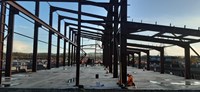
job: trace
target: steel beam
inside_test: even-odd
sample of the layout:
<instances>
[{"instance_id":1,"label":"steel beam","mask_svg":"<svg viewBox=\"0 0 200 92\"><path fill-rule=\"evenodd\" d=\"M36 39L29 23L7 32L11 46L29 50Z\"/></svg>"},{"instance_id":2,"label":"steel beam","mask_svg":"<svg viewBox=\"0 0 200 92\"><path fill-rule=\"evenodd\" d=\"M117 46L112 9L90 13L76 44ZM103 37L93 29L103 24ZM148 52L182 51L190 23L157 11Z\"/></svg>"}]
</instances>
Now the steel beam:
<instances>
[{"instance_id":1,"label":"steel beam","mask_svg":"<svg viewBox=\"0 0 200 92\"><path fill-rule=\"evenodd\" d=\"M12 1L7 1L8 4L12 6L18 10L22 13L26 15L35 21L37 21L37 22L51 31L55 33L59 36L68 41L75 45L76 45L76 44L72 42L66 37L53 28L49 25L43 21L33 14L18 4L16 2Z\"/></svg>"},{"instance_id":2,"label":"steel beam","mask_svg":"<svg viewBox=\"0 0 200 92\"><path fill-rule=\"evenodd\" d=\"M107 9L110 4L111 3L100 2L96 2L84 0L82 1L81 1L83 5L91 5L104 8ZM51 2L79 2L76 0L40 0L40 2L48 2L46 1ZM27 1L25 2L30 1L36 1L34 0L14 0L17 1L25 1L23 2ZM6 0L4 1L8 1L10 0ZM118 3L118 5L119 5L119 4Z\"/></svg>"},{"instance_id":3,"label":"steel beam","mask_svg":"<svg viewBox=\"0 0 200 92\"><path fill-rule=\"evenodd\" d=\"M127 47L128 50L132 50L139 51L146 53L148 53L150 51L148 50L136 48L129 48Z\"/></svg>"},{"instance_id":4,"label":"steel beam","mask_svg":"<svg viewBox=\"0 0 200 92\"><path fill-rule=\"evenodd\" d=\"M11 77L11 73L12 59L13 44L14 27L14 24L15 14L18 14L18 12L14 7L10 6L9 16L8 25L8 32L7 43L6 58L5 74L5 77Z\"/></svg>"},{"instance_id":5,"label":"steel beam","mask_svg":"<svg viewBox=\"0 0 200 92\"><path fill-rule=\"evenodd\" d=\"M96 34L102 36L103 34L102 33L94 32L82 29L81 28L81 33L91 33ZM71 28L75 31L79 30L76 28L75 28Z\"/></svg>"},{"instance_id":6,"label":"steel beam","mask_svg":"<svg viewBox=\"0 0 200 92\"><path fill-rule=\"evenodd\" d=\"M33 50L32 64L32 72L36 72L37 70L37 58L38 50L37 52L38 48L38 38L39 24L38 25L37 21L35 21L34 28L34 37ZM37 0L35 3L35 16L39 17L39 16L40 2Z\"/></svg>"},{"instance_id":7,"label":"steel beam","mask_svg":"<svg viewBox=\"0 0 200 92\"><path fill-rule=\"evenodd\" d=\"M127 43L127 46L132 46L136 47L149 48L154 49L158 51L160 51L162 47L155 46L145 45L132 43Z\"/></svg>"},{"instance_id":8,"label":"steel beam","mask_svg":"<svg viewBox=\"0 0 200 92\"><path fill-rule=\"evenodd\" d=\"M0 86L2 83L2 73L3 59L3 52L4 40L4 36L5 24L6 10L6 4L4 0L2 0L1 5L1 14L0 18L1 16L0 21Z\"/></svg>"},{"instance_id":9,"label":"steel beam","mask_svg":"<svg viewBox=\"0 0 200 92\"><path fill-rule=\"evenodd\" d=\"M187 42L190 41L188 42L195 41L199 42L200 41L196 39L186 38L181 38L177 36L175 37L163 35L158 36L156 37L163 37L169 39L170 39L182 40L182 42L186 42L183 40L187 40Z\"/></svg>"},{"instance_id":10,"label":"steel beam","mask_svg":"<svg viewBox=\"0 0 200 92\"><path fill-rule=\"evenodd\" d=\"M102 37L95 34L85 33L81 32L81 35L83 35L96 38L100 38Z\"/></svg>"},{"instance_id":11,"label":"steel beam","mask_svg":"<svg viewBox=\"0 0 200 92\"><path fill-rule=\"evenodd\" d=\"M67 9L59 7L51 6L50 5L50 9L51 7L57 11L62 11L71 13L78 14L78 11ZM106 18L106 17L99 15L97 15L89 13L81 12L81 15L87 16L91 17L98 18L105 20Z\"/></svg>"},{"instance_id":12,"label":"steel beam","mask_svg":"<svg viewBox=\"0 0 200 92\"><path fill-rule=\"evenodd\" d=\"M151 24L140 23L134 22L127 22L126 24L128 29L128 33L130 33L135 30L131 30L134 29L138 29L147 30L161 32L171 33L180 34L187 35L196 36L200 36L200 31L198 30L192 29L182 28L176 27L166 26Z\"/></svg>"},{"instance_id":13,"label":"steel beam","mask_svg":"<svg viewBox=\"0 0 200 92\"><path fill-rule=\"evenodd\" d=\"M87 38L88 39L101 41L101 39L91 37L85 36L83 36L81 35L82 38Z\"/></svg>"},{"instance_id":14,"label":"steel beam","mask_svg":"<svg viewBox=\"0 0 200 92\"><path fill-rule=\"evenodd\" d=\"M101 41L102 40L101 37L97 37L93 35L81 33L81 37L89 39Z\"/></svg>"},{"instance_id":15,"label":"steel beam","mask_svg":"<svg viewBox=\"0 0 200 92\"><path fill-rule=\"evenodd\" d=\"M81 24L81 28L85 28L98 31L103 31L101 32L105 31L102 29L90 27L82 25ZM78 25L76 24L66 22L66 24L70 26L74 26L78 27Z\"/></svg>"},{"instance_id":16,"label":"steel beam","mask_svg":"<svg viewBox=\"0 0 200 92\"><path fill-rule=\"evenodd\" d=\"M152 38L148 36L144 36L136 35L130 34L132 35L128 35L127 38L128 39L138 40L145 41L155 42L159 43L163 43L177 45L181 47L186 46L184 45L188 43L179 41L172 40L168 40L164 39Z\"/></svg>"},{"instance_id":17,"label":"steel beam","mask_svg":"<svg viewBox=\"0 0 200 92\"><path fill-rule=\"evenodd\" d=\"M74 18L66 16L59 15L59 17L63 18L61 19L66 19L75 21L79 21L78 20L77 18ZM87 23L95 25L99 25L104 27L106 25L104 25L100 23L87 22L84 23ZM82 20L81 19L81 21L82 21Z\"/></svg>"}]
</instances>

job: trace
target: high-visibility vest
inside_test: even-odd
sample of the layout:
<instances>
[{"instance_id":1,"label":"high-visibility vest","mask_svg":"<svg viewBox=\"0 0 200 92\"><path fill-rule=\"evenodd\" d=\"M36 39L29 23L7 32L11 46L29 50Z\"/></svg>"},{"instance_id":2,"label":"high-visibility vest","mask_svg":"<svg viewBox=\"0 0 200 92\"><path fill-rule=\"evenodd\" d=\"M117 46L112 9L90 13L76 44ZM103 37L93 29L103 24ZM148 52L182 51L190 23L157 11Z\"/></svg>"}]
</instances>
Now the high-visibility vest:
<instances>
[{"instance_id":1,"label":"high-visibility vest","mask_svg":"<svg viewBox=\"0 0 200 92\"><path fill-rule=\"evenodd\" d=\"M127 84L130 86L134 85L133 84L133 77L134 76L130 75L129 74Z\"/></svg>"}]
</instances>

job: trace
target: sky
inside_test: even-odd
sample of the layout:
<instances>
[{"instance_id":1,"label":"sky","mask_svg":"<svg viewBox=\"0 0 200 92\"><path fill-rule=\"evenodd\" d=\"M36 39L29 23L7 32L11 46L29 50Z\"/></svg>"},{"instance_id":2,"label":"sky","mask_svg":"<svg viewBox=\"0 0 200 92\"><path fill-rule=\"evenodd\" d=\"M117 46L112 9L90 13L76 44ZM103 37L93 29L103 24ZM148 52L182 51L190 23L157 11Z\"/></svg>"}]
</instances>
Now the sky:
<instances>
[{"instance_id":1,"label":"sky","mask_svg":"<svg viewBox=\"0 0 200 92\"><path fill-rule=\"evenodd\" d=\"M139 22L142 20L143 23L148 23L153 24L156 22L160 25L167 25L171 24L177 27L183 27L185 24L187 28L197 29L200 25L200 0L128 0L128 20L130 21ZM32 49L33 41L32 39L25 38L15 34L14 39L14 46L13 48L15 52L19 52L32 53ZM34 28L33 24L24 19L17 15L15 21L15 32L19 32L31 37L33 37L33 28ZM40 6L40 15L39 17L47 23L48 23L49 19L49 5L47 2L43 2ZM101 15L106 16L106 12L105 9L99 8L92 6L83 6L83 11L85 12L92 13L96 12L94 13ZM175 46L167 48L166 49L165 54L168 55L178 55L182 56L184 55L184 51L182 48ZM52 5L57 5L57 6L69 9L77 10L77 4L75 3L49 3ZM43 29L39 28L39 40L46 41L47 43L48 39L48 32ZM23 6L27 9L33 13L34 13L34 3L32 2L19 2L19 4ZM39 47L38 52L47 52L47 44L41 43L39 41ZM58 12L60 11L56 12L61 15L70 16L76 18L78 16L70 13ZM53 26L56 30L57 28L57 15L58 14L54 13ZM61 33L64 33L63 29L64 27L64 21L74 23L74 21L67 20L63 20L61 24ZM200 44L196 43L198 44L192 44L191 46L200 53L200 49L199 46ZM91 40L85 39L84 40L83 44L94 44L95 42ZM57 41L56 36L53 36L54 39L52 43L56 45ZM151 54L156 55L160 53L155 51L151 51ZM54 54L56 51L56 47L52 47ZM109 1L107 0L98 0L98 2ZM61 46L63 49L63 41L61 41ZM86 19L90 19L92 18L84 17L82 18ZM192 55L196 55L192 52L191 53ZM100 28L102 28L98 26L94 27ZM91 51L87 51L89 52L93 52L93 50ZM93 0L91 1L95 1L97 0ZM143 42L139 42L137 43L141 43ZM61 48L61 52L63 52L62 50ZM19 14L22 15L24 14ZM148 43L151 44L153 43Z\"/></svg>"},{"instance_id":2,"label":"sky","mask_svg":"<svg viewBox=\"0 0 200 92\"><path fill-rule=\"evenodd\" d=\"M129 21L140 22L146 23L155 24L156 21L158 25L170 25L170 22L173 26L180 27L184 27L185 24L187 28L198 29L199 26L200 28L200 10L199 12L200 6L200 0L130 0L128 1L129 5L128 10L128 14L129 18L128 19ZM165 51L165 55L177 55L182 56L184 55L184 51L182 48L175 46L164 49L166 50ZM198 43L190 45L198 52L199 54L200 52L199 43ZM159 52L153 51L151 51L151 54L158 55L159 55ZM193 51L192 50L191 53L193 55L197 55L193 53ZM154 45L155 44L149 43L150 45Z\"/></svg>"}]
</instances>

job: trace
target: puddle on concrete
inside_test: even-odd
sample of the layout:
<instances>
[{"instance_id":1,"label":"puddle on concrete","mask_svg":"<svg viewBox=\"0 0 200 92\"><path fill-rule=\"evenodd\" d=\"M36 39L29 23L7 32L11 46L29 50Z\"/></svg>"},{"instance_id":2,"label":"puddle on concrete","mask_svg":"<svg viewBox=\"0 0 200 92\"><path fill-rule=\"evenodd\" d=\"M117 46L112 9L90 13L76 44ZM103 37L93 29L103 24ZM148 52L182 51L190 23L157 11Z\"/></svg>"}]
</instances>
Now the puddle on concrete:
<instances>
[{"instance_id":1,"label":"puddle on concrete","mask_svg":"<svg viewBox=\"0 0 200 92\"><path fill-rule=\"evenodd\" d=\"M162 84L160 82L156 81L154 81L150 80L150 83L157 84Z\"/></svg>"},{"instance_id":2,"label":"puddle on concrete","mask_svg":"<svg viewBox=\"0 0 200 92\"><path fill-rule=\"evenodd\" d=\"M165 81L170 81L172 79L165 79Z\"/></svg>"},{"instance_id":3,"label":"puddle on concrete","mask_svg":"<svg viewBox=\"0 0 200 92\"><path fill-rule=\"evenodd\" d=\"M11 78L9 79L8 80L14 81L19 79L17 78ZM2 81L6 81L5 76L4 78L3 76Z\"/></svg>"},{"instance_id":4,"label":"puddle on concrete","mask_svg":"<svg viewBox=\"0 0 200 92\"><path fill-rule=\"evenodd\" d=\"M11 86L16 86L22 84L20 83L11 83Z\"/></svg>"},{"instance_id":5,"label":"puddle on concrete","mask_svg":"<svg viewBox=\"0 0 200 92\"><path fill-rule=\"evenodd\" d=\"M133 72L133 74L136 74L138 72Z\"/></svg>"},{"instance_id":6,"label":"puddle on concrete","mask_svg":"<svg viewBox=\"0 0 200 92\"><path fill-rule=\"evenodd\" d=\"M14 74L16 75L12 75L12 77L25 77L29 75L26 74Z\"/></svg>"},{"instance_id":7,"label":"puddle on concrete","mask_svg":"<svg viewBox=\"0 0 200 92\"><path fill-rule=\"evenodd\" d=\"M200 82L194 82L186 81L183 81L179 82L171 82L171 84L176 85L200 85Z\"/></svg>"}]
</instances>

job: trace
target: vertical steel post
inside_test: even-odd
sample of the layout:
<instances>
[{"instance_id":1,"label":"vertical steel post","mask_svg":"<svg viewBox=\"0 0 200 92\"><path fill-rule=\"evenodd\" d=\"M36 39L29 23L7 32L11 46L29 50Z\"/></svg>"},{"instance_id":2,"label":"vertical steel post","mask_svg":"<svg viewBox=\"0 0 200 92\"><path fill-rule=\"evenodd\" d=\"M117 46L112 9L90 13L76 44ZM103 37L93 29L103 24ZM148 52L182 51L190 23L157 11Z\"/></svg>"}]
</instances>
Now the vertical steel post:
<instances>
[{"instance_id":1,"label":"vertical steel post","mask_svg":"<svg viewBox=\"0 0 200 92\"><path fill-rule=\"evenodd\" d=\"M52 36L53 32L50 30L49 29L48 43L48 54L47 61L48 59L47 65L47 69L51 69L51 57L52 45L51 47L52 43ZM49 25L52 26L53 20L53 8L50 8L49 21Z\"/></svg>"},{"instance_id":2,"label":"vertical steel post","mask_svg":"<svg viewBox=\"0 0 200 92\"><path fill-rule=\"evenodd\" d=\"M71 60L71 66L72 66L74 62L74 57L73 59L74 53L74 45L72 43L72 47ZM74 34L72 30L72 42L74 42Z\"/></svg>"},{"instance_id":3,"label":"vertical steel post","mask_svg":"<svg viewBox=\"0 0 200 92\"><path fill-rule=\"evenodd\" d=\"M139 59L138 65L138 69L139 69L143 68L141 66L141 52L138 52L138 61Z\"/></svg>"},{"instance_id":4,"label":"vertical steel post","mask_svg":"<svg viewBox=\"0 0 200 92\"><path fill-rule=\"evenodd\" d=\"M185 51L185 79L191 79L190 66L191 68L190 64L191 66L190 59L190 45L188 44L184 47Z\"/></svg>"},{"instance_id":5,"label":"vertical steel post","mask_svg":"<svg viewBox=\"0 0 200 92\"><path fill-rule=\"evenodd\" d=\"M126 57L127 53L127 48L126 50L127 46L126 29L127 15L127 0L121 0L121 32L120 39L121 37L120 42L120 56L121 54L120 59L122 71L121 75L122 81L123 84L127 84L127 61Z\"/></svg>"},{"instance_id":6,"label":"vertical steel post","mask_svg":"<svg viewBox=\"0 0 200 92\"><path fill-rule=\"evenodd\" d=\"M4 41L4 37L5 23L5 19L6 15L5 17L6 11L6 4L4 0L2 0L1 5L1 11L0 26L0 86L2 83L2 72L3 58L3 51Z\"/></svg>"},{"instance_id":7,"label":"vertical steel post","mask_svg":"<svg viewBox=\"0 0 200 92\"><path fill-rule=\"evenodd\" d=\"M34 37L33 50L32 64L32 72L36 72L37 70L37 57L38 51L37 53L38 47L38 37L39 25L35 20L34 29ZM35 14L38 18L39 16L40 2L37 0L36 0L35 9Z\"/></svg>"},{"instance_id":8,"label":"vertical steel post","mask_svg":"<svg viewBox=\"0 0 200 92\"><path fill-rule=\"evenodd\" d=\"M160 51L160 73L163 74L164 74L164 48L162 47Z\"/></svg>"},{"instance_id":9,"label":"vertical steel post","mask_svg":"<svg viewBox=\"0 0 200 92\"><path fill-rule=\"evenodd\" d=\"M109 55L109 42L107 40L109 39L108 36L109 35L108 32L104 32L103 45L103 61L106 67L106 69L109 65L110 60Z\"/></svg>"},{"instance_id":10,"label":"vertical steel post","mask_svg":"<svg viewBox=\"0 0 200 92\"><path fill-rule=\"evenodd\" d=\"M56 61L56 67L58 68L59 67L59 63L60 53L60 36L58 36L57 39L57 48ZM60 32L61 21L61 17L59 15L58 17L58 32Z\"/></svg>"},{"instance_id":11,"label":"vertical steel post","mask_svg":"<svg viewBox=\"0 0 200 92\"><path fill-rule=\"evenodd\" d=\"M12 56L13 46L13 42L14 28L14 22L15 14L19 13L18 12L14 7L10 6L9 16L8 25L8 32L7 43L6 58L5 74L5 77L11 77L11 67L12 65L11 66L12 62Z\"/></svg>"},{"instance_id":12,"label":"vertical steel post","mask_svg":"<svg viewBox=\"0 0 200 92\"><path fill-rule=\"evenodd\" d=\"M71 58L70 59L71 55L71 51L70 53L71 49L71 43L69 41L68 46L68 66L70 66ZM69 28L69 40L71 40L71 28Z\"/></svg>"},{"instance_id":13,"label":"vertical steel post","mask_svg":"<svg viewBox=\"0 0 200 92\"><path fill-rule=\"evenodd\" d=\"M108 42L109 37L107 36L109 36L108 32L104 32L105 37L104 40L105 40L104 43L104 47L105 51L104 54L105 54L103 58L105 58L104 61L105 59L105 64L106 68L109 67L110 61L110 57L109 56L110 52L109 47L109 40Z\"/></svg>"},{"instance_id":14,"label":"vertical steel post","mask_svg":"<svg viewBox=\"0 0 200 92\"><path fill-rule=\"evenodd\" d=\"M75 61L74 62L76 65L76 52L77 48L78 47L74 46L74 57L73 57ZM75 37L74 35L75 39L74 37L74 42L77 42L77 33L75 31Z\"/></svg>"},{"instance_id":15,"label":"vertical steel post","mask_svg":"<svg viewBox=\"0 0 200 92\"><path fill-rule=\"evenodd\" d=\"M73 54L74 64L77 63L75 62L76 58L76 51L77 47L74 46L74 56Z\"/></svg>"},{"instance_id":16,"label":"vertical steel post","mask_svg":"<svg viewBox=\"0 0 200 92\"><path fill-rule=\"evenodd\" d=\"M79 86L80 70L80 42L81 28L81 0L79 0L78 5L78 27L77 40L76 56L76 86Z\"/></svg>"},{"instance_id":17,"label":"vertical steel post","mask_svg":"<svg viewBox=\"0 0 200 92\"><path fill-rule=\"evenodd\" d=\"M68 41L64 40L64 44L63 48L64 46L63 53L63 66L67 65L66 64L65 62L66 60L66 42ZM65 23L64 28L64 36L66 37L67 36L67 32L65 31L67 31L67 27Z\"/></svg>"},{"instance_id":18,"label":"vertical steel post","mask_svg":"<svg viewBox=\"0 0 200 92\"><path fill-rule=\"evenodd\" d=\"M135 57L134 54L136 53L132 53L132 66L135 67Z\"/></svg>"},{"instance_id":19,"label":"vertical steel post","mask_svg":"<svg viewBox=\"0 0 200 92\"><path fill-rule=\"evenodd\" d=\"M114 60L114 65L113 78L117 78L118 76L118 49L117 38L118 24L118 19L119 21L118 14L118 4L117 6L118 0L114 0L114 28L112 29L114 29L113 44L113 54L114 58L113 56Z\"/></svg>"},{"instance_id":20,"label":"vertical steel post","mask_svg":"<svg viewBox=\"0 0 200 92\"><path fill-rule=\"evenodd\" d=\"M96 54L97 44L95 40L95 51L94 52L95 56L94 61L96 61Z\"/></svg>"},{"instance_id":21,"label":"vertical steel post","mask_svg":"<svg viewBox=\"0 0 200 92\"><path fill-rule=\"evenodd\" d=\"M150 58L149 51L145 54L147 54L147 70L150 70Z\"/></svg>"},{"instance_id":22,"label":"vertical steel post","mask_svg":"<svg viewBox=\"0 0 200 92\"><path fill-rule=\"evenodd\" d=\"M106 45L105 37L105 33L104 31L103 42L102 40L103 50L103 65L107 67L106 56L106 50L107 52Z\"/></svg>"},{"instance_id":23,"label":"vertical steel post","mask_svg":"<svg viewBox=\"0 0 200 92\"><path fill-rule=\"evenodd\" d=\"M107 49L109 49L108 53L108 57L109 67L109 73L112 73L112 31L113 31L112 27L110 28L109 26L109 48Z\"/></svg>"},{"instance_id":24,"label":"vertical steel post","mask_svg":"<svg viewBox=\"0 0 200 92\"><path fill-rule=\"evenodd\" d=\"M130 61L130 57L128 52L127 57L127 63L129 67Z\"/></svg>"}]
</instances>

